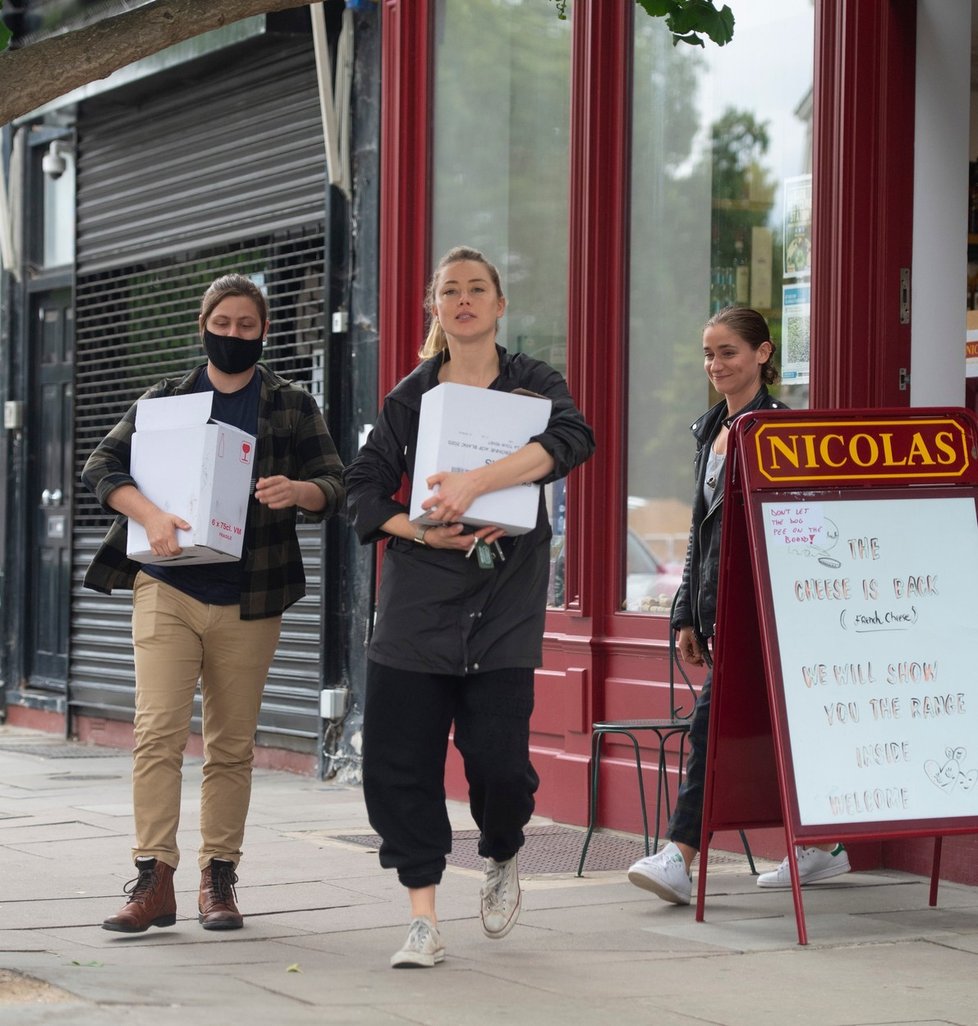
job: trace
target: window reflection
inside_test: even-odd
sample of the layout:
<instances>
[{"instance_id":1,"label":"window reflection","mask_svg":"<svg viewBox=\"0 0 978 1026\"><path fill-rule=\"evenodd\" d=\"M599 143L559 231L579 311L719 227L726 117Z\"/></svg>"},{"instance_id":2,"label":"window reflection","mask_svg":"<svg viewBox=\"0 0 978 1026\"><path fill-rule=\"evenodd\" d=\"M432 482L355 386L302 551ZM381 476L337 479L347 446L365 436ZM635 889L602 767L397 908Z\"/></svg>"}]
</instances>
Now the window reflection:
<instances>
[{"instance_id":1,"label":"window reflection","mask_svg":"<svg viewBox=\"0 0 978 1026\"><path fill-rule=\"evenodd\" d=\"M688 426L715 401L702 368L702 326L711 313L730 305L751 305L768 319L784 376L776 392L793 408L808 406L808 312L810 303L811 117L814 18L811 0L742 0L737 4L735 38L726 48L675 46L663 22L636 11L633 97L626 583L622 609L667 615L681 574L689 528L694 444ZM664 571L637 569L637 541Z\"/></svg>"},{"instance_id":2,"label":"window reflection","mask_svg":"<svg viewBox=\"0 0 978 1026\"><path fill-rule=\"evenodd\" d=\"M478 247L499 268L508 302L498 341L512 352L526 352L566 373L568 243L567 238L571 22L558 20L552 5L535 0L438 0L435 7L435 47L432 253L435 258L456 244ZM564 483L559 481L545 490L554 533L549 603L563 606Z\"/></svg>"}]
</instances>

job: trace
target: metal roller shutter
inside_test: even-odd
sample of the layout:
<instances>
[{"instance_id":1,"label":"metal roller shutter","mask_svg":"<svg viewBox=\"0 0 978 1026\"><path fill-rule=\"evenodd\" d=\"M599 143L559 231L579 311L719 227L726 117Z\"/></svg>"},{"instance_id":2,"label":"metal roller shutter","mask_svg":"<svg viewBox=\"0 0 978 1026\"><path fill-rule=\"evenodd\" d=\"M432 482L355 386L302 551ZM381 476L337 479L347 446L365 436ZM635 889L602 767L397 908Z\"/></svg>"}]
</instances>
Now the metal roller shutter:
<instances>
[{"instance_id":1,"label":"metal roller shutter","mask_svg":"<svg viewBox=\"0 0 978 1026\"><path fill-rule=\"evenodd\" d=\"M78 474L95 445L143 391L164 376L180 374L202 359L196 325L200 296L212 279L227 269L249 274L267 289L272 319L265 360L274 370L309 389L323 406L326 368L323 150L312 54L302 55L267 61L270 78L257 77L253 65L246 84L223 77L182 96L172 94L129 115L80 124L78 184L78 265L76 288L75 464ZM71 656L68 691L73 712L121 719L131 716L134 703L130 592L106 596L82 589L83 574L110 521L86 490L78 489L74 523ZM322 526L299 525L308 595L285 614L281 644L269 675L259 728L260 743L312 752L318 743L321 676ZM195 109L207 109L206 125L197 126L187 114ZM292 160L277 165L274 155L289 152Z\"/></svg>"},{"instance_id":2,"label":"metal roller shutter","mask_svg":"<svg viewBox=\"0 0 978 1026\"><path fill-rule=\"evenodd\" d=\"M78 140L77 262L80 273L188 251L188 241L203 248L252 237L262 231L302 228L324 216L324 150L312 44L309 40L266 54L258 51L231 73L196 79L188 86L160 89L162 95L121 109L116 104L79 123Z\"/></svg>"}]
</instances>

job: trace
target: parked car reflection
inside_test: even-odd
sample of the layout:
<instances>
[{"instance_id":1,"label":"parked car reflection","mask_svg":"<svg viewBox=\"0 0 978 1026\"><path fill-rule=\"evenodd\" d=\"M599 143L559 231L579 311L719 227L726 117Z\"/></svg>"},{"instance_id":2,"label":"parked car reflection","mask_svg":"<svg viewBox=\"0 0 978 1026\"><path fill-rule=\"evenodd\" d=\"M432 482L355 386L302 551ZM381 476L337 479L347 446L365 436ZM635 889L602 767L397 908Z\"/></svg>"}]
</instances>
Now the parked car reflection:
<instances>
[{"instance_id":1,"label":"parked car reflection","mask_svg":"<svg viewBox=\"0 0 978 1026\"><path fill-rule=\"evenodd\" d=\"M669 613L673 598L682 580L683 565L676 563L665 563L656 556L634 529L629 528L627 534L626 571L626 594L623 608L627 611L651 612L665 615Z\"/></svg>"}]
</instances>

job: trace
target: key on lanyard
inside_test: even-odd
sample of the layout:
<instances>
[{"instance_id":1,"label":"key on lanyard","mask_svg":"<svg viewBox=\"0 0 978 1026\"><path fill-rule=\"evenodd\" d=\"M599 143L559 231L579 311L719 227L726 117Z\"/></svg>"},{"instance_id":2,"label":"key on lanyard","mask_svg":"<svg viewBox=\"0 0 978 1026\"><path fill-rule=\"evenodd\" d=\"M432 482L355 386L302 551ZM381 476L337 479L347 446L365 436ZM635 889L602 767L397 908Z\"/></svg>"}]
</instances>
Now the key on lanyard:
<instances>
[{"instance_id":1,"label":"key on lanyard","mask_svg":"<svg viewBox=\"0 0 978 1026\"><path fill-rule=\"evenodd\" d=\"M466 558L469 558L474 551L477 555L478 566L482 569L492 569L497 555L501 562L505 562L505 556L501 547L498 541L493 543L497 553L493 553L492 548L481 539L475 539L466 554Z\"/></svg>"},{"instance_id":2,"label":"key on lanyard","mask_svg":"<svg viewBox=\"0 0 978 1026\"><path fill-rule=\"evenodd\" d=\"M493 569L494 565L494 555L490 546L480 539L476 546L476 554L479 566L483 569Z\"/></svg>"}]
</instances>

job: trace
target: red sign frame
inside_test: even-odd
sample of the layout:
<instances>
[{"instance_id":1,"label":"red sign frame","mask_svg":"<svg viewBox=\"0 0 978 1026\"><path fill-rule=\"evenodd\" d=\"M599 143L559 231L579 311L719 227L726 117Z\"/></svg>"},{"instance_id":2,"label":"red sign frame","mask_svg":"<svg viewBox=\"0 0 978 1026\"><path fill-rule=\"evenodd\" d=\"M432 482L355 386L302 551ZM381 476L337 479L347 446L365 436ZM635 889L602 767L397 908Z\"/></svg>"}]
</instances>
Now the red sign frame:
<instances>
[{"instance_id":1,"label":"red sign frame","mask_svg":"<svg viewBox=\"0 0 978 1026\"><path fill-rule=\"evenodd\" d=\"M709 840L714 831L784 826L788 852L797 844L935 836L930 903L936 904L942 835L978 833L978 819L930 818L801 824L788 728L777 633L762 516L763 502L832 500L971 497L978 508L978 419L966 409L919 409L915 410L761 411L743 416L734 423L728 441L715 650L696 914L698 922L704 917ZM799 944L808 942L796 864L791 860L791 877Z\"/></svg>"}]
</instances>

